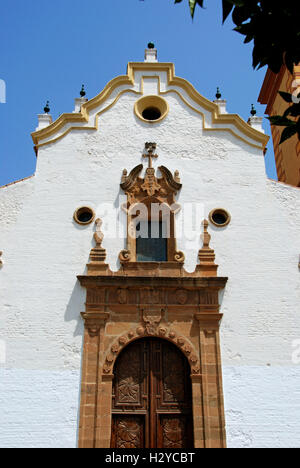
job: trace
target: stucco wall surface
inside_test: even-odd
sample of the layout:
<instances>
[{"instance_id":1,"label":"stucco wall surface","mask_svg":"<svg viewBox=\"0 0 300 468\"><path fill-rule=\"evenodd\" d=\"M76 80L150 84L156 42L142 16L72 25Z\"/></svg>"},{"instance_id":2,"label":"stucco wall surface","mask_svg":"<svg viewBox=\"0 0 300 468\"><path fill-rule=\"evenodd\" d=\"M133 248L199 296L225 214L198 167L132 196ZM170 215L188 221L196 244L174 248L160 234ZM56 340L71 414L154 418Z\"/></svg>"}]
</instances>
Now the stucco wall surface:
<instances>
[{"instance_id":1,"label":"stucco wall surface","mask_svg":"<svg viewBox=\"0 0 300 468\"><path fill-rule=\"evenodd\" d=\"M266 180L262 152L237 138L227 131L207 132L203 130L202 117L184 103L177 94L171 93L164 96L171 108L167 118L158 124L149 125L139 120L132 111L137 95L124 92L115 105L100 117L98 131L73 131L55 143L39 148L36 177L0 190L0 248L3 252L3 266L0 272L0 446L76 446L83 325L79 313L84 311L85 293L75 277L84 273L93 243L94 225L80 226L73 221L74 209L87 204L103 219L104 245L107 251L107 261L113 270L119 269L118 254L125 247L124 230L125 215L119 212L120 180L124 168L130 170L141 162L145 141L156 141L158 157L154 166L164 165L172 171L179 170L183 186L177 198L183 209L177 218L178 248L186 253L186 270L194 271L201 242L201 221L213 208L222 207L230 212L233 221L224 229L210 226L211 245L215 250L220 276L229 276L227 287L220 297L223 318L221 336L228 446L300 446L300 397L299 388L300 360L295 359L296 342L300 339L300 273L298 267L300 248L300 190ZM120 237L113 232L115 224L119 225Z\"/></svg>"}]
</instances>

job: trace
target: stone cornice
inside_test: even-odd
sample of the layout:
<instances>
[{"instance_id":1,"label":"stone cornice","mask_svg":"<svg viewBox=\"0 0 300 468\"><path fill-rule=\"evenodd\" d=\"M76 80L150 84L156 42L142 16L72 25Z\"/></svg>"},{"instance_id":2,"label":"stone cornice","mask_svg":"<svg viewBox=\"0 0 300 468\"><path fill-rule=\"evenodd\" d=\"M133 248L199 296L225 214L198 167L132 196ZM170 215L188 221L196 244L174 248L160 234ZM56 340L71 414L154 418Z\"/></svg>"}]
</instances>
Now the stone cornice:
<instances>
[{"instance_id":1,"label":"stone cornice","mask_svg":"<svg viewBox=\"0 0 300 468\"><path fill-rule=\"evenodd\" d=\"M228 277L213 277L209 278L201 277L184 277L144 276L137 276L133 277L125 276L100 276L102 275L92 276L80 275L77 277L83 287L120 287L118 286L126 287L140 288L147 287L153 287L176 288L181 287L191 289L215 289L220 290L224 288L228 280Z\"/></svg>"}]
</instances>

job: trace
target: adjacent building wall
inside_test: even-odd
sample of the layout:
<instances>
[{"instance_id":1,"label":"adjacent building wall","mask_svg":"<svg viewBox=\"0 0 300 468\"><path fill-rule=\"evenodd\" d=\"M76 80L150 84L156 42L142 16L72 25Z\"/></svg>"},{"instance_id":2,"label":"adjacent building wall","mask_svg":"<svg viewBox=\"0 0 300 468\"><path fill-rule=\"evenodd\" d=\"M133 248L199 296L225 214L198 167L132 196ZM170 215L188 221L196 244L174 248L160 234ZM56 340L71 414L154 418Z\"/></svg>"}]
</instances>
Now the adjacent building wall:
<instances>
[{"instance_id":1,"label":"adjacent building wall","mask_svg":"<svg viewBox=\"0 0 300 468\"><path fill-rule=\"evenodd\" d=\"M267 105L266 114L270 116L283 115L289 105L282 98L277 91L283 91L289 93L300 93L300 65L296 67L293 76L284 65L279 74L275 74L268 69L259 98L259 103ZM273 141L278 180L300 188L300 142L297 134L279 146L284 127L272 126L271 128ZM296 86L296 80L299 80Z\"/></svg>"}]
</instances>

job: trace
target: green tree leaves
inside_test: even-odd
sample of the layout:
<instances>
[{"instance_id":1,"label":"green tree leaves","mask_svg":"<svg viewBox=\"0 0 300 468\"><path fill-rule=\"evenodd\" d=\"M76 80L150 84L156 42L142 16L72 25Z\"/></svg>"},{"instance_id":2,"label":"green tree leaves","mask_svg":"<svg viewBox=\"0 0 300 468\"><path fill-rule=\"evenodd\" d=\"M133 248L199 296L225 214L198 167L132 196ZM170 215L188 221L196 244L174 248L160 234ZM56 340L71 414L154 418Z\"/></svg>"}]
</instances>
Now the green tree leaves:
<instances>
[{"instance_id":1,"label":"green tree leaves","mask_svg":"<svg viewBox=\"0 0 300 468\"><path fill-rule=\"evenodd\" d=\"M299 6L297 0L287 0L275 2L274 0L222 0L223 18L223 24L231 13L235 26L234 30L245 37L243 43L249 43L253 41L253 69L261 68L267 65L276 75L284 64L292 74L294 70L294 65L300 63L300 39L299 16ZM281 97L289 104L293 104L286 111L283 116L274 116L269 118L271 125L286 126L282 134L281 143L297 133L300 140L300 100L298 104L292 95L288 93L280 92ZM191 16L194 18L196 6L204 7L204 0L188 0ZM289 116L295 118L299 117L297 121L288 119ZM181 0L175 0L175 4L183 2Z\"/></svg>"},{"instance_id":2,"label":"green tree leaves","mask_svg":"<svg viewBox=\"0 0 300 468\"><path fill-rule=\"evenodd\" d=\"M273 116L268 118L272 125L276 126L280 126L287 127L283 130L281 138L280 143L281 144L296 134L298 134L300 140L300 101L299 103L295 103L290 106L285 112L283 116ZM292 94L280 91L279 93L284 100L289 103L293 103L295 99ZM290 116L295 118L299 117L298 120L291 120L287 117ZM300 100L300 93L298 96L299 102Z\"/></svg>"},{"instance_id":3,"label":"green tree leaves","mask_svg":"<svg viewBox=\"0 0 300 468\"><path fill-rule=\"evenodd\" d=\"M234 30L245 37L244 42L247 43L253 41L253 68L261 68L268 65L274 73L278 73L284 63L292 74L294 64L300 62L300 42L299 19L299 9L296 0L287 0L276 2L273 0L222 0L223 18L224 23L232 12L232 19L235 25ZM188 0L190 9L191 16L194 17L195 11L197 5L204 9L204 0ZM183 0L175 0L175 3L181 3Z\"/></svg>"}]
</instances>

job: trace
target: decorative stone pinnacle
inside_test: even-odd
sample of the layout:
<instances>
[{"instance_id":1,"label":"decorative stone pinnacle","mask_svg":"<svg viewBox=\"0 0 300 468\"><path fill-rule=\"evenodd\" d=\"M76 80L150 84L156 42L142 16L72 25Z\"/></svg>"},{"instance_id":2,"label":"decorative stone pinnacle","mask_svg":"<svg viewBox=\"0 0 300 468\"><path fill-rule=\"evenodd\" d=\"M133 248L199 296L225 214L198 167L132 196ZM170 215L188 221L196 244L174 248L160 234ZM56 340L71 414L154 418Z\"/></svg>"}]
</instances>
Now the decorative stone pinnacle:
<instances>
[{"instance_id":1,"label":"decorative stone pinnacle","mask_svg":"<svg viewBox=\"0 0 300 468\"><path fill-rule=\"evenodd\" d=\"M197 270L200 271L200 276L217 276L217 271L218 267L215 263L215 254L214 250L210 248L210 244L211 236L208 232L208 228L209 224L206 218L203 222L204 229L203 238L203 247L199 250L199 254L198 256L200 263L197 267Z\"/></svg>"},{"instance_id":2,"label":"decorative stone pinnacle","mask_svg":"<svg viewBox=\"0 0 300 468\"><path fill-rule=\"evenodd\" d=\"M95 248L92 249L90 255L91 263L90 261L89 268L91 265L94 266L101 264L104 264L104 262L106 258L106 250L102 247L102 243L104 236L104 235L101 230L101 227L103 223L101 219L99 217L95 222L96 226L96 230L94 234L94 237L96 244Z\"/></svg>"},{"instance_id":3,"label":"decorative stone pinnacle","mask_svg":"<svg viewBox=\"0 0 300 468\"><path fill-rule=\"evenodd\" d=\"M208 232L208 228L209 224L207 220L204 220L203 224L204 228L204 238L203 247L208 248L209 248L210 240L211 240L211 236Z\"/></svg>"},{"instance_id":4,"label":"decorative stone pinnacle","mask_svg":"<svg viewBox=\"0 0 300 468\"><path fill-rule=\"evenodd\" d=\"M143 157L148 158L149 158L149 164L148 168L152 168L152 158L158 158L158 155L153 153L156 149L157 145L156 143L149 143L151 142L145 144L145 148L147 152L143 154Z\"/></svg>"},{"instance_id":5,"label":"decorative stone pinnacle","mask_svg":"<svg viewBox=\"0 0 300 468\"><path fill-rule=\"evenodd\" d=\"M102 244L102 240L103 242L104 235L101 230L101 227L103 223L101 219L99 218L95 220L96 227L96 231L94 234L94 238L96 242L97 247L100 247Z\"/></svg>"},{"instance_id":6,"label":"decorative stone pinnacle","mask_svg":"<svg viewBox=\"0 0 300 468\"><path fill-rule=\"evenodd\" d=\"M48 102L47 100L46 105L44 108L44 113L47 114L50 112L49 101Z\"/></svg>"},{"instance_id":7,"label":"decorative stone pinnacle","mask_svg":"<svg viewBox=\"0 0 300 468\"><path fill-rule=\"evenodd\" d=\"M222 95L220 92L220 90L218 86L217 89L216 97L218 100L221 99Z\"/></svg>"},{"instance_id":8,"label":"decorative stone pinnacle","mask_svg":"<svg viewBox=\"0 0 300 468\"><path fill-rule=\"evenodd\" d=\"M84 86L83 84L80 92L81 99L82 97L83 99L86 95L85 88L84 90Z\"/></svg>"},{"instance_id":9,"label":"decorative stone pinnacle","mask_svg":"<svg viewBox=\"0 0 300 468\"><path fill-rule=\"evenodd\" d=\"M251 110L251 114L253 117L256 116L257 112L253 104L252 103Z\"/></svg>"},{"instance_id":10,"label":"decorative stone pinnacle","mask_svg":"<svg viewBox=\"0 0 300 468\"><path fill-rule=\"evenodd\" d=\"M157 50L153 42L149 42L147 47L145 50L145 62L157 62Z\"/></svg>"}]
</instances>

